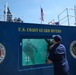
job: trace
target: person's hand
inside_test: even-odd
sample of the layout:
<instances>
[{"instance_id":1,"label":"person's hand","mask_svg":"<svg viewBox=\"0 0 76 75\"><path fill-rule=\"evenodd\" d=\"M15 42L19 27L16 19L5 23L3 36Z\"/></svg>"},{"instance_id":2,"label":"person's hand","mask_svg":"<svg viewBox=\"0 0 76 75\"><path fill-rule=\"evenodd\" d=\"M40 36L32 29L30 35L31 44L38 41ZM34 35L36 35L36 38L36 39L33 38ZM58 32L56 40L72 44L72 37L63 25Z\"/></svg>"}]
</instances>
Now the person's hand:
<instances>
[{"instance_id":1,"label":"person's hand","mask_svg":"<svg viewBox=\"0 0 76 75\"><path fill-rule=\"evenodd\" d=\"M52 45L48 48L50 49L55 45Z\"/></svg>"}]
</instances>

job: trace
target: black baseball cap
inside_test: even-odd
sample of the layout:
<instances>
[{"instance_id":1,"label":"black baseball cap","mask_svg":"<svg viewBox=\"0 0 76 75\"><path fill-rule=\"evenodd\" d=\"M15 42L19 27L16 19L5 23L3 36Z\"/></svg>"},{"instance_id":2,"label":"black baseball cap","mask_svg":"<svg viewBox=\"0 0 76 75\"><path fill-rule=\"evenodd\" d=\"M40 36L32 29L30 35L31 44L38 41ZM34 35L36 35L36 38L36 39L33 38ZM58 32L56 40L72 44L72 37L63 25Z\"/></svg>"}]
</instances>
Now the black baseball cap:
<instances>
[{"instance_id":1,"label":"black baseball cap","mask_svg":"<svg viewBox=\"0 0 76 75\"><path fill-rule=\"evenodd\" d=\"M62 41L62 37L59 35L54 35L52 36L55 41L57 42Z\"/></svg>"}]
</instances>

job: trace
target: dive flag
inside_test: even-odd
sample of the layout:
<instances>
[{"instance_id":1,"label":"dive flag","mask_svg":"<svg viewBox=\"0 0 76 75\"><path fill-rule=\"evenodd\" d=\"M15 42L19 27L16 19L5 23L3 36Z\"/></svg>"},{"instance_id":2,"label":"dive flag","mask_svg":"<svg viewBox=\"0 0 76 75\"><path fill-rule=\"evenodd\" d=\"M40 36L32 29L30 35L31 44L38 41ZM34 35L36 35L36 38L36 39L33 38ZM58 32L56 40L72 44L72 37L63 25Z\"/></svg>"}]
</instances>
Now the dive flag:
<instances>
[{"instance_id":1,"label":"dive flag","mask_svg":"<svg viewBox=\"0 0 76 75\"><path fill-rule=\"evenodd\" d=\"M44 21L44 13L42 7L41 10L41 20Z\"/></svg>"}]
</instances>

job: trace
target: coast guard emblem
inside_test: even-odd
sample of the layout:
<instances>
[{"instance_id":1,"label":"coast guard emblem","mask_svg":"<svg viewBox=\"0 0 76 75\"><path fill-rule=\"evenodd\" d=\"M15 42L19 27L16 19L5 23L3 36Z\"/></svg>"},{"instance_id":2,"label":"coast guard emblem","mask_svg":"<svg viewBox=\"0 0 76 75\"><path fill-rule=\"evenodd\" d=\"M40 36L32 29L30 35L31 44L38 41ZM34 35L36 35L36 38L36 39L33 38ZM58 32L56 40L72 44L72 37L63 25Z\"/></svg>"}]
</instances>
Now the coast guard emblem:
<instances>
[{"instance_id":1,"label":"coast guard emblem","mask_svg":"<svg viewBox=\"0 0 76 75\"><path fill-rule=\"evenodd\" d=\"M0 43L0 65L2 63L5 57L6 53L5 47Z\"/></svg>"},{"instance_id":2,"label":"coast guard emblem","mask_svg":"<svg viewBox=\"0 0 76 75\"><path fill-rule=\"evenodd\" d=\"M72 57L76 59L76 41L73 41L70 46L70 52L72 56Z\"/></svg>"}]
</instances>

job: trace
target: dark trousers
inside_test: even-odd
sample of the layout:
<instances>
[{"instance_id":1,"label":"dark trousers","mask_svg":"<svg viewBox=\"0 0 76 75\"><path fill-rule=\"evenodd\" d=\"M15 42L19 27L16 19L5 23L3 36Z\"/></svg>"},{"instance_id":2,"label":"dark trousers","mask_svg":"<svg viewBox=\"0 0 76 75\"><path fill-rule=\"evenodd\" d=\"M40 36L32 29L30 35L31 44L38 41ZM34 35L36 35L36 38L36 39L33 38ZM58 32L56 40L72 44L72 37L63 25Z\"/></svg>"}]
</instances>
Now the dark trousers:
<instances>
[{"instance_id":1,"label":"dark trousers","mask_svg":"<svg viewBox=\"0 0 76 75\"><path fill-rule=\"evenodd\" d=\"M53 75L70 75L69 72L65 72L67 73L56 73Z\"/></svg>"}]
</instances>

